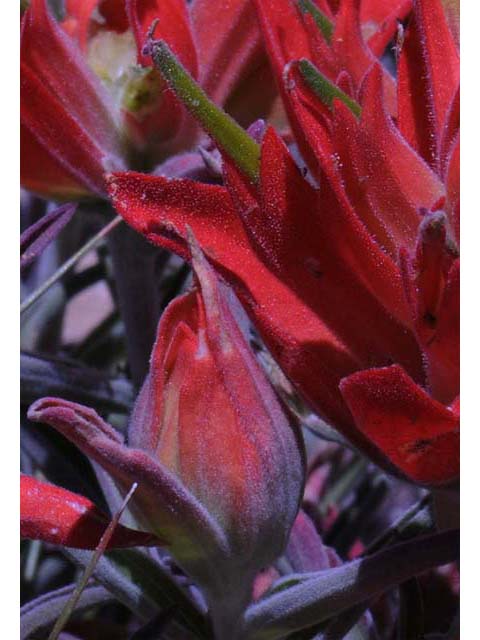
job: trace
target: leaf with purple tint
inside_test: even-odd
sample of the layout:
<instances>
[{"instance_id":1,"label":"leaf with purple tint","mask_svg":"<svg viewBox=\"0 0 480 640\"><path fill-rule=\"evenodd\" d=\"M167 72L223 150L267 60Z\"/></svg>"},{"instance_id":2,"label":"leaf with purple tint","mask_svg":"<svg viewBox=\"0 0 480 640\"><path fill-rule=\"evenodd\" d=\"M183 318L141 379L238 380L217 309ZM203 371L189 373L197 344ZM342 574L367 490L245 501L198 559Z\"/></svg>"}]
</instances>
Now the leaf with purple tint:
<instances>
[{"instance_id":1,"label":"leaf with purple tint","mask_svg":"<svg viewBox=\"0 0 480 640\"><path fill-rule=\"evenodd\" d=\"M119 521L127 505L138 486L138 483L133 483L128 493L105 530L92 555L90 560L76 586L62 609L61 613L55 624L53 629L49 636L49 640L58 640L64 628L68 623L72 614L73 613L82 594L94 572L95 568L99 561L113 541L113 537L117 532L119 528Z\"/></svg>"},{"instance_id":2,"label":"leaf with purple tint","mask_svg":"<svg viewBox=\"0 0 480 640\"><path fill-rule=\"evenodd\" d=\"M200 638L211 638L208 624L191 598L182 588L164 566L142 551L134 548L125 553L121 550L110 552L99 560L94 572L94 578L113 594L142 621L146 623L165 608L175 603L177 609L174 617L182 624L196 634ZM77 565L83 568L87 566L90 560L91 552L81 550L65 549L61 551Z\"/></svg>"},{"instance_id":3,"label":"leaf with purple tint","mask_svg":"<svg viewBox=\"0 0 480 640\"><path fill-rule=\"evenodd\" d=\"M53 624L73 592L75 585L71 584L43 595L29 602L22 607L20 612L21 640L25 640L42 630L43 631ZM76 606L75 611L77 612L95 605L108 603L116 598L108 590L101 586L90 584L84 590Z\"/></svg>"},{"instance_id":4,"label":"leaf with purple tint","mask_svg":"<svg viewBox=\"0 0 480 640\"><path fill-rule=\"evenodd\" d=\"M102 411L120 413L127 413L131 410L135 397L131 383L125 377L109 378L103 373L97 370L66 359L42 357L24 352L21 356L21 402L26 405L31 403L40 397L57 395L69 400L93 405Z\"/></svg>"},{"instance_id":5,"label":"leaf with purple tint","mask_svg":"<svg viewBox=\"0 0 480 640\"><path fill-rule=\"evenodd\" d=\"M252 640L266 640L283 638L295 631L310 627L339 613L406 580L427 570L457 560L459 552L459 531L454 530L414 539L379 552L369 557L360 559L335 568L318 572L314 577L251 606L245 614L245 636Z\"/></svg>"},{"instance_id":6,"label":"leaf with purple tint","mask_svg":"<svg viewBox=\"0 0 480 640\"><path fill-rule=\"evenodd\" d=\"M21 271L31 264L58 235L71 219L76 211L77 207L76 203L68 203L57 208L43 217L24 231L21 235L20 242L20 251L21 255L20 264Z\"/></svg>"}]
</instances>

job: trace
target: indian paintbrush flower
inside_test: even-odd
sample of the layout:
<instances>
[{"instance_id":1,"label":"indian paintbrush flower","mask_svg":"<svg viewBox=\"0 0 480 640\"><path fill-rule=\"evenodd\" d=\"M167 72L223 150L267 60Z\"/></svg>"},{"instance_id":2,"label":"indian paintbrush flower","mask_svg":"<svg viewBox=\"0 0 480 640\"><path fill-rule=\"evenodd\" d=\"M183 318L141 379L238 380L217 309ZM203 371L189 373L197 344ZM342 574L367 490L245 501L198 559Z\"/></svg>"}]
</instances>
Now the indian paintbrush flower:
<instances>
[{"instance_id":1,"label":"indian paintbrush flower","mask_svg":"<svg viewBox=\"0 0 480 640\"><path fill-rule=\"evenodd\" d=\"M119 435L92 410L73 403L53 398L39 399L29 410L29 419L50 424L73 442L89 457L104 467L124 492L133 481L138 482L138 488L129 505L141 528L164 540L176 561L202 588L210 606L219 637L232 632L232 625L248 603L254 578L260 569L268 565L283 551L298 510L303 487L303 451L298 434L289 421L254 356L235 318L232 294L192 240L190 245L197 284L192 291L174 300L162 316L151 360L150 370L130 419L127 446Z\"/></svg>"},{"instance_id":2,"label":"indian paintbrush flower","mask_svg":"<svg viewBox=\"0 0 480 640\"><path fill-rule=\"evenodd\" d=\"M151 42L151 56L170 84L218 144L223 154L224 187L129 173L112 175L109 180L110 194L120 215L151 242L172 249L187 259L186 230L190 224L202 248L233 287L278 364L314 410L377 463L421 484L443 487L457 480L459 463L458 376L459 372L458 53L439 0L414 2L398 58L398 79L394 79L377 58L394 32L396 19L405 16L407 3L341 2L335 15L329 14L331 29L324 33L310 2L260 1L256 2L262 32L298 148L307 165L300 169L284 143L271 127L265 129L259 146L236 131L205 95L194 89L164 42ZM360 25L362 12L373 6L383 6L387 37L367 38ZM197 107L188 97L195 93Z\"/></svg>"}]
</instances>

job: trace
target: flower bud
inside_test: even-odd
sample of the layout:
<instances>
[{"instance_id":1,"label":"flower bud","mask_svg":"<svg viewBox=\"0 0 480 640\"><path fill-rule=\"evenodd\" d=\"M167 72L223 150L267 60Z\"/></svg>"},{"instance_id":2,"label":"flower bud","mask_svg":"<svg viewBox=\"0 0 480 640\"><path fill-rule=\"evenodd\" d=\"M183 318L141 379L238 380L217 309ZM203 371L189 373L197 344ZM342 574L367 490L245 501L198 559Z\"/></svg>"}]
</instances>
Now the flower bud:
<instances>
[{"instance_id":1,"label":"flower bud","mask_svg":"<svg viewBox=\"0 0 480 640\"><path fill-rule=\"evenodd\" d=\"M219 280L199 249L191 244L192 260L199 287L173 302L163 316L152 356L150 372L133 413L129 429L130 445L149 450L164 467L168 468L208 511L225 533L236 574L243 572L251 577L282 552L298 508L303 482L302 456L297 437L250 349L233 314L233 299L228 289Z\"/></svg>"},{"instance_id":2,"label":"flower bud","mask_svg":"<svg viewBox=\"0 0 480 640\"><path fill-rule=\"evenodd\" d=\"M69 402L53 399L39 400L29 411L30 419L49 423L78 445L86 455L104 466L124 491L134 480L139 485L129 505L142 527L165 541L179 565L202 587L211 609L218 637L228 636L250 598L254 576L283 552L298 509L303 487L303 451L298 434L289 423L275 394L251 351L238 323L233 294L220 280L197 246L191 242L192 261L198 284L191 292L174 300L163 314L152 356L150 370L131 417L128 434L129 446L122 444L118 434L92 411Z\"/></svg>"}]
</instances>

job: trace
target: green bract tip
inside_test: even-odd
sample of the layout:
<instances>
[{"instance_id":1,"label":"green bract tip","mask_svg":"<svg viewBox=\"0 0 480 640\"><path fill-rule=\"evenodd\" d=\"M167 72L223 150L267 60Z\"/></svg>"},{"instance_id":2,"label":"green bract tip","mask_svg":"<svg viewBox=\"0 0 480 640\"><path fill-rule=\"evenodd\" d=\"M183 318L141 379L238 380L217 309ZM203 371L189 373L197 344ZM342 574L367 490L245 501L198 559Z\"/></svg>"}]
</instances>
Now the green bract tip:
<instances>
[{"instance_id":1,"label":"green bract tip","mask_svg":"<svg viewBox=\"0 0 480 640\"><path fill-rule=\"evenodd\" d=\"M210 100L206 94L177 59L164 41L152 41L148 46L154 63L170 87L190 112L201 124L204 129L215 141L232 159L235 163L252 181L256 182L259 176L260 156L260 146L227 114Z\"/></svg>"},{"instance_id":2,"label":"green bract tip","mask_svg":"<svg viewBox=\"0 0 480 640\"><path fill-rule=\"evenodd\" d=\"M310 0L298 0L298 6L302 14L306 13L311 15L326 41L330 43L334 29L334 25L324 13Z\"/></svg>"},{"instance_id":3,"label":"green bract tip","mask_svg":"<svg viewBox=\"0 0 480 640\"><path fill-rule=\"evenodd\" d=\"M317 68L308 60L303 59L298 61L298 67L303 78L309 86L325 105L332 109L334 99L336 98L342 101L352 112L356 117L360 117L361 113L361 108L359 104L345 93L319 72Z\"/></svg>"}]
</instances>

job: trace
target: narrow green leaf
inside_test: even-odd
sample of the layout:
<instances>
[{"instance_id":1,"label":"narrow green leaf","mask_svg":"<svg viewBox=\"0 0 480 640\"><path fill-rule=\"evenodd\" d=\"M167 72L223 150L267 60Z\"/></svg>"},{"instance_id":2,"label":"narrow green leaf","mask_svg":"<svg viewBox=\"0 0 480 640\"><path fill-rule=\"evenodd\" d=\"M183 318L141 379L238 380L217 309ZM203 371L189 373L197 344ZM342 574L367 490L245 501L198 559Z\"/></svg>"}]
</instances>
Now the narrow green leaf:
<instances>
[{"instance_id":1,"label":"narrow green leaf","mask_svg":"<svg viewBox=\"0 0 480 640\"><path fill-rule=\"evenodd\" d=\"M302 59L297 62L301 75L309 86L324 104L330 108L333 108L333 101L335 98L341 100L352 112L356 117L360 117L361 113L361 108L359 104L325 77L308 59Z\"/></svg>"},{"instance_id":2,"label":"narrow green leaf","mask_svg":"<svg viewBox=\"0 0 480 640\"><path fill-rule=\"evenodd\" d=\"M299 0L298 6L303 15L306 13L312 16L316 24L321 32L327 43L331 43L331 39L334 29L334 25L324 13L310 0Z\"/></svg>"},{"instance_id":3,"label":"narrow green leaf","mask_svg":"<svg viewBox=\"0 0 480 640\"><path fill-rule=\"evenodd\" d=\"M150 46L151 56L156 66L168 84L189 111L201 124L204 129L231 158L235 163L252 181L257 182L259 175L260 153L260 146L227 114L213 103L177 59L164 41L151 41Z\"/></svg>"}]
</instances>

